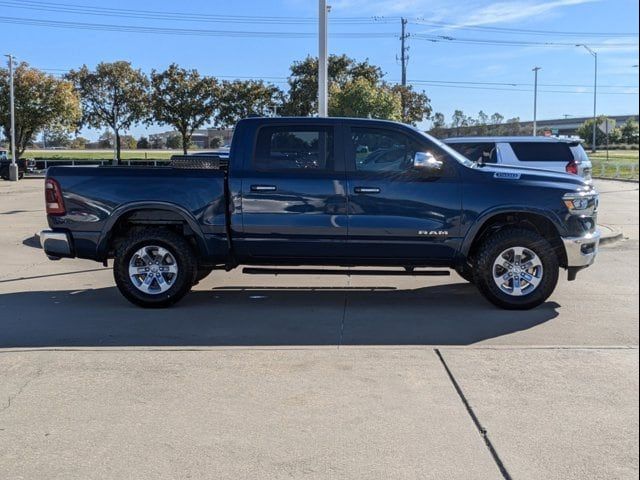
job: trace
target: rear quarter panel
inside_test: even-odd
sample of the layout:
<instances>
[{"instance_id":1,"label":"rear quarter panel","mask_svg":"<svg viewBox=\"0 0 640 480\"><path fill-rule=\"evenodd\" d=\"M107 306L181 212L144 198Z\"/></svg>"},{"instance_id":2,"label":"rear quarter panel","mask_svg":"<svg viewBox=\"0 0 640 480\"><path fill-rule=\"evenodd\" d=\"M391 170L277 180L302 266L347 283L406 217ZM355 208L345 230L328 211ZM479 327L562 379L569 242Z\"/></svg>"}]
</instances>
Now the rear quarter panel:
<instances>
[{"instance_id":1,"label":"rear quarter panel","mask_svg":"<svg viewBox=\"0 0 640 480\"><path fill-rule=\"evenodd\" d=\"M66 212L65 216L47 216L50 228L67 229L73 232L78 255L93 259L90 254L100 257L103 252L98 251L98 246L121 215L146 205L150 207L171 210L182 214L195 232L207 245L207 254L214 250L217 243L226 244L224 181L224 172L213 170L195 170L164 168L108 167L51 167L46 175L57 180L62 189Z\"/></svg>"}]
</instances>

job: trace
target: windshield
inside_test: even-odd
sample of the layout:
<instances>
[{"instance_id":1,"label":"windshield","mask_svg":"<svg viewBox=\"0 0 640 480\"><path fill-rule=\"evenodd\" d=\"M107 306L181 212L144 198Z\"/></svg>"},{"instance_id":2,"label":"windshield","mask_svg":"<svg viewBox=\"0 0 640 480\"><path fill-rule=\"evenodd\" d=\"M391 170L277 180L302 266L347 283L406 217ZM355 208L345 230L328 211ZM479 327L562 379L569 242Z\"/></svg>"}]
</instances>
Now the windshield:
<instances>
[{"instance_id":1,"label":"windshield","mask_svg":"<svg viewBox=\"0 0 640 480\"><path fill-rule=\"evenodd\" d=\"M460 163L467 167L472 168L477 166L475 162L473 162L440 140L430 135L425 133L414 127L412 127L414 130L427 139L431 142L435 144L452 157Z\"/></svg>"}]
</instances>

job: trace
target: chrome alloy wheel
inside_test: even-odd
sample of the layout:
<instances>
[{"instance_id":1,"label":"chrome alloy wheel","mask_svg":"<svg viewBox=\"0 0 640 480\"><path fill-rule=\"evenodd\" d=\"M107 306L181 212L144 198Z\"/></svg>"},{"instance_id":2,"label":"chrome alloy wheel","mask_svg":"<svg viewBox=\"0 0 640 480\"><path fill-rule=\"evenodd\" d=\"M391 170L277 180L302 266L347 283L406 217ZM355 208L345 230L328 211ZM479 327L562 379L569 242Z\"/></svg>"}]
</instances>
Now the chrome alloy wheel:
<instances>
[{"instance_id":1,"label":"chrome alloy wheel","mask_svg":"<svg viewBox=\"0 0 640 480\"><path fill-rule=\"evenodd\" d=\"M144 293L152 295L157 295L165 292L171 288L177 279L178 271L178 266L174 256L169 251L162 247L150 245L140 249L133 254L129 263L129 276L134 286L139 290Z\"/></svg>"},{"instance_id":2,"label":"chrome alloy wheel","mask_svg":"<svg viewBox=\"0 0 640 480\"><path fill-rule=\"evenodd\" d=\"M501 291L509 295L518 297L527 295L533 292L538 287L542 280L543 276L543 267L542 262L536 253L529 249L522 247L512 247L503 251L494 261L492 274L495 284L499 287Z\"/></svg>"}]
</instances>

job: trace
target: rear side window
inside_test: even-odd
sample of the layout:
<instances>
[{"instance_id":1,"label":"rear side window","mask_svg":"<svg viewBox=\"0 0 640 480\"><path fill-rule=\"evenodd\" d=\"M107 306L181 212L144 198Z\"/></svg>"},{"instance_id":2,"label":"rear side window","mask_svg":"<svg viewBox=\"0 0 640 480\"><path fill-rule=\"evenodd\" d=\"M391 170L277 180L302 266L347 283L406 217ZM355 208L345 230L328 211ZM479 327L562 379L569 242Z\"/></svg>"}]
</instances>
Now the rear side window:
<instances>
[{"instance_id":1,"label":"rear side window","mask_svg":"<svg viewBox=\"0 0 640 480\"><path fill-rule=\"evenodd\" d=\"M560 162L567 163L573 160L573 154L568 144L563 142L554 143L538 142L515 142L510 144L518 159L523 162Z\"/></svg>"},{"instance_id":2,"label":"rear side window","mask_svg":"<svg viewBox=\"0 0 640 480\"><path fill-rule=\"evenodd\" d=\"M485 163L497 163L497 156L495 143L488 142L484 143L452 143L448 145L472 161L477 162L480 158Z\"/></svg>"},{"instance_id":3,"label":"rear side window","mask_svg":"<svg viewBox=\"0 0 640 480\"><path fill-rule=\"evenodd\" d=\"M329 127L266 127L259 130L255 149L254 166L257 171L283 171L292 170L325 171L333 169L334 153L334 138L333 129Z\"/></svg>"}]
</instances>

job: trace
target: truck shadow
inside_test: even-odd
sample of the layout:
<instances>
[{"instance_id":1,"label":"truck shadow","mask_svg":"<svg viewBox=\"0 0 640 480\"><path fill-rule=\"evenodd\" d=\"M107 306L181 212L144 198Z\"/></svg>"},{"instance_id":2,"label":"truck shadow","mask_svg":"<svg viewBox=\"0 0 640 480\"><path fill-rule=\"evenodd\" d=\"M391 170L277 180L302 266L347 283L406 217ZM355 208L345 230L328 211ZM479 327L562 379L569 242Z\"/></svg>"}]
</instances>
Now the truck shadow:
<instances>
[{"instance_id":1,"label":"truck shadow","mask_svg":"<svg viewBox=\"0 0 640 480\"><path fill-rule=\"evenodd\" d=\"M225 287L192 292L178 306L163 310L146 310L132 306L122 298L115 287L72 291L28 291L0 295L0 348L137 346L152 347L261 346L412 345L466 345L532 328L558 316L558 304L551 301L532 311L512 312L497 309L486 302L470 284L453 283L408 290L385 288L352 287L344 288Z\"/></svg>"}]
</instances>

